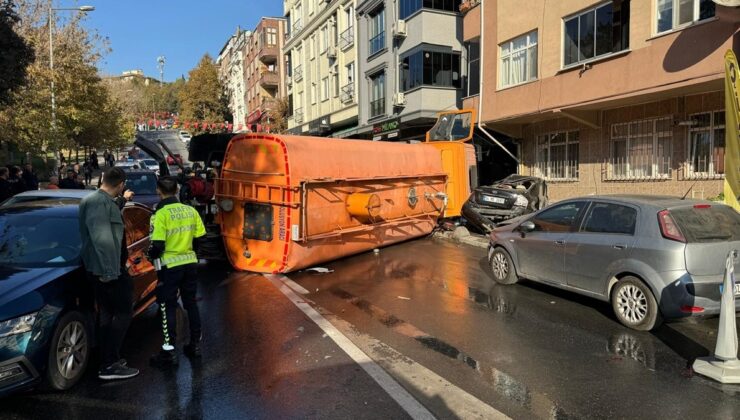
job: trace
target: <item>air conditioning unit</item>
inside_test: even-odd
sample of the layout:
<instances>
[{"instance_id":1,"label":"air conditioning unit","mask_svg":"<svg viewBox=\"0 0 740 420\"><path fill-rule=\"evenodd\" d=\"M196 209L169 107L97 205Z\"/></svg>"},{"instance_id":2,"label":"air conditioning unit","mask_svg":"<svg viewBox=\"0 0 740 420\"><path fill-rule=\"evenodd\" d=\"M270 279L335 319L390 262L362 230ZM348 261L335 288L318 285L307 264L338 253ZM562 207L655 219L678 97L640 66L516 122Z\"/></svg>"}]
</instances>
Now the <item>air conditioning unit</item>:
<instances>
[{"instance_id":1,"label":"air conditioning unit","mask_svg":"<svg viewBox=\"0 0 740 420\"><path fill-rule=\"evenodd\" d=\"M406 37L407 33L407 28L406 21L402 19L399 19L396 24L394 35L396 37Z\"/></svg>"},{"instance_id":2,"label":"air conditioning unit","mask_svg":"<svg viewBox=\"0 0 740 420\"><path fill-rule=\"evenodd\" d=\"M394 106L399 107L404 106L406 103L405 93L400 92L393 94L393 104Z\"/></svg>"},{"instance_id":3,"label":"air conditioning unit","mask_svg":"<svg viewBox=\"0 0 740 420\"><path fill-rule=\"evenodd\" d=\"M336 47L332 46L329 46L327 49L327 57L330 58L336 58L337 56L337 52Z\"/></svg>"}]
</instances>

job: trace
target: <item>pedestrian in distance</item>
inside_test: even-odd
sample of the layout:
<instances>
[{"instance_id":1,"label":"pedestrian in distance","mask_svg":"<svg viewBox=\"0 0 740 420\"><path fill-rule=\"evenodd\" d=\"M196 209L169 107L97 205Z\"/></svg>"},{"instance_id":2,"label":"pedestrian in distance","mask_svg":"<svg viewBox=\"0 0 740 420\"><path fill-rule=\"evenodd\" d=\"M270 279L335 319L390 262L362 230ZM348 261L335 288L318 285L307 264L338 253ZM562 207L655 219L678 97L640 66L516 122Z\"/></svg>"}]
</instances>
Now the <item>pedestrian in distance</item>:
<instances>
[{"instance_id":1,"label":"pedestrian in distance","mask_svg":"<svg viewBox=\"0 0 740 420\"><path fill-rule=\"evenodd\" d=\"M11 185L8 180L9 176L9 171L7 167L0 167L0 204L12 196L11 189Z\"/></svg>"},{"instance_id":2,"label":"pedestrian in distance","mask_svg":"<svg viewBox=\"0 0 740 420\"><path fill-rule=\"evenodd\" d=\"M90 163L92 164L92 168L95 170L99 169L99 165L97 151L94 149L93 149L90 155Z\"/></svg>"},{"instance_id":3,"label":"pedestrian in distance","mask_svg":"<svg viewBox=\"0 0 740 420\"><path fill-rule=\"evenodd\" d=\"M76 180L77 175L73 169L69 168L66 172L67 177L59 182L59 188L64 189L78 189L78 186Z\"/></svg>"},{"instance_id":4,"label":"pedestrian in distance","mask_svg":"<svg viewBox=\"0 0 740 420\"><path fill-rule=\"evenodd\" d=\"M162 368L178 365L176 326L176 314L178 303L178 290L188 316L190 335L190 343L184 347L185 354L192 358L199 358L201 354L200 344L202 336L200 316L196 301L197 285L197 267L198 258L196 252L198 239L204 236L206 232L202 221L195 209L179 202L177 198L178 183L174 177L163 177L157 181L157 191L161 200L157 205L151 219L150 248L147 255L158 271L157 300L161 310L164 341L161 351L151 358L151 365Z\"/></svg>"},{"instance_id":5,"label":"pedestrian in distance","mask_svg":"<svg viewBox=\"0 0 740 420\"><path fill-rule=\"evenodd\" d=\"M39 183L38 178L34 172L33 173L33 168L31 163L26 163L22 176L24 181L26 185L26 190L39 190Z\"/></svg>"},{"instance_id":6,"label":"pedestrian in distance","mask_svg":"<svg viewBox=\"0 0 740 420\"><path fill-rule=\"evenodd\" d=\"M59 180L57 176L52 176L49 178L49 182L47 186L46 185L46 189L50 189L54 190L55 189L59 189Z\"/></svg>"},{"instance_id":7,"label":"pedestrian in distance","mask_svg":"<svg viewBox=\"0 0 740 420\"><path fill-rule=\"evenodd\" d=\"M133 287L131 278L126 271L126 263L128 255L125 245L124 226L119 199L125 188L125 173L119 168L111 168L105 172L101 188L82 199L79 207L80 229L82 244L81 255L89 280L92 284L99 313L100 332L99 337L101 356L101 363L98 377L103 380L128 379L140 374L138 370L127 366L127 362L121 358L119 352L132 318Z\"/></svg>"},{"instance_id":8,"label":"pedestrian in distance","mask_svg":"<svg viewBox=\"0 0 740 420\"><path fill-rule=\"evenodd\" d=\"M10 184L10 191L12 196L16 195L23 192L27 190L26 184L22 176L22 170L17 166L9 166L9 176L8 181Z\"/></svg>"},{"instance_id":9,"label":"pedestrian in distance","mask_svg":"<svg viewBox=\"0 0 740 420\"><path fill-rule=\"evenodd\" d=\"M92 177L94 168L92 162L93 161L86 161L83 165L84 181L86 186L90 185L92 181Z\"/></svg>"},{"instance_id":10,"label":"pedestrian in distance","mask_svg":"<svg viewBox=\"0 0 740 420\"><path fill-rule=\"evenodd\" d=\"M78 174L77 173L76 182L77 189L86 189L86 188L85 184L86 180L82 173Z\"/></svg>"}]
</instances>

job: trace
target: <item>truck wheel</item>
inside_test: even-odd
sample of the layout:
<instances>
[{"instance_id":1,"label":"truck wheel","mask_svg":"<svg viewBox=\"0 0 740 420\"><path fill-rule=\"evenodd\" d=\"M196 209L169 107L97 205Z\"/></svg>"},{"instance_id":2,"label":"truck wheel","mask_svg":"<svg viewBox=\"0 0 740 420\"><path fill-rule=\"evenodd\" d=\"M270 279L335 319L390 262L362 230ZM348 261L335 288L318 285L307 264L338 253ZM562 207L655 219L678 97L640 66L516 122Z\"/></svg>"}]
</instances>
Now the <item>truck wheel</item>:
<instances>
[{"instance_id":1,"label":"truck wheel","mask_svg":"<svg viewBox=\"0 0 740 420\"><path fill-rule=\"evenodd\" d=\"M662 322L657 303L651 290L639 279L633 276L626 276L617 283L614 287L611 294L611 301L613 310L619 321L624 325L632 329L642 331L649 331L658 326Z\"/></svg>"},{"instance_id":2,"label":"truck wheel","mask_svg":"<svg viewBox=\"0 0 740 420\"><path fill-rule=\"evenodd\" d=\"M497 283L506 285L515 284L518 280L512 260L508 252L502 248L495 248L492 253L489 262L493 277Z\"/></svg>"},{"instance_id":3,"label":"truck wheel","mask_svg":"<svg viewBox=\"0 0 740 420\"><path fill-rule=\"evenodd\" d=\"M91 351L91 337L86 318L79 312L73 311L64 315L59 322L55 330L50 344L46 380L46 385L53 390L67 390L76 384L82 377L87 367Z\"/></svg>"}]
</instances>

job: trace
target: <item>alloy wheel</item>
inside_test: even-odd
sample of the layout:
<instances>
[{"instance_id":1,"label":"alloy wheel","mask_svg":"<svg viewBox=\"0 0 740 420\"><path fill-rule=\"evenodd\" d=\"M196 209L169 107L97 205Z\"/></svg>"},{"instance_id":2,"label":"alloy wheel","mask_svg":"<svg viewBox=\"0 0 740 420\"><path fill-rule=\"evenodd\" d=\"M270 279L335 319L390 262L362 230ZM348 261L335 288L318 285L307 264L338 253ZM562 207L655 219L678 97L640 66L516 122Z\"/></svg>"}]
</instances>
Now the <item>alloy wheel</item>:
<instances>
[{"instance_id":1,"label":"alloy wheel","mask_svg":"<svg viewBox=\"0 0 740 420\"><path fill-rule=\"evenodd\" d=\"M83 324L77 321L73 321L66 325L61 334L57 346L56 353L57 367L60 374L66 379L73 379L78 375L85 362L88 355L87 336L85 328Z\"/></svg>"},{"instance_id":2,"label":"alloy wheel","mask_svg":"<svg viewBox=\"0 0 740 420\"><path fill-rule=\"evenodd\" d=\"M504 279L507 277L509 270L509 265L507 260L505 256L502 252L498 252L493 255L491 267L494 275L499 279Z\"/></svg>"},{"instance_id":3,"label":"alloy wheel","mask_svg":"<svg viewBox=\"0 0 740 420\"><path fill-rule=\"evenodd\" d=\"M617 308L621 316L627 321L632 324L637 324L643 321L646 317L648 313L648 303L647 298L641 289L636 286L631 284L627 284L619 289L617 296Z\"/></svg>"}]
</instances>

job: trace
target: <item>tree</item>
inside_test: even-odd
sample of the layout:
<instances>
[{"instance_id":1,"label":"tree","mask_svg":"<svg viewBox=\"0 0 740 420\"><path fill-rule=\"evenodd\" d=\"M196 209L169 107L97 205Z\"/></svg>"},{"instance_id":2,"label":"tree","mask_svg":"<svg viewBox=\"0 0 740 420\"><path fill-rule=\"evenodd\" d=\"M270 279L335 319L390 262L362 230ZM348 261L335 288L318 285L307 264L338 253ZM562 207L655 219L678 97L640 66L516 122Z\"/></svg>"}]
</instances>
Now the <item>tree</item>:
<instances>
[{"instance_id":1,"label":"tree","mask_svg":"<svg viewBox=\"0 0 740 420\"><path fill-rule=\"evenodd\" d=\"M288 127L287 120L289 112L289 102L287 98L277 98L274 106L268 113L268 117L270 122L269 126L271 131L277 133L285 133Z\"/></svg>"},{"instance_id":2,"label":"tree","mask_svg":"<svg viewBox=\"0 0 740 420\"><path fill-rule=\"evenodd\" d=\"M28 66L34 59L34 52L30 45L15 31L15 27L18 23L20 18L14 9L13 2L9 0L0 0L0 51L3 51L0 55L0 106L8 104L11 92L18 87L26 83L26 70Z\"/></svg>"},{"instance_id":3,"label":"tree","mask_svg":"<svg viewBox=\"0 0 740 420\"><path fill-rule=\"evenodd\" d=\"M213 123L221 123L231 119L223 87L218 77L218 67L210 56L206 53L194 69L189 72L189 79L184 84L179 92L180 112L180 121L203 121Z\"/></svg>"}]
</instances>

